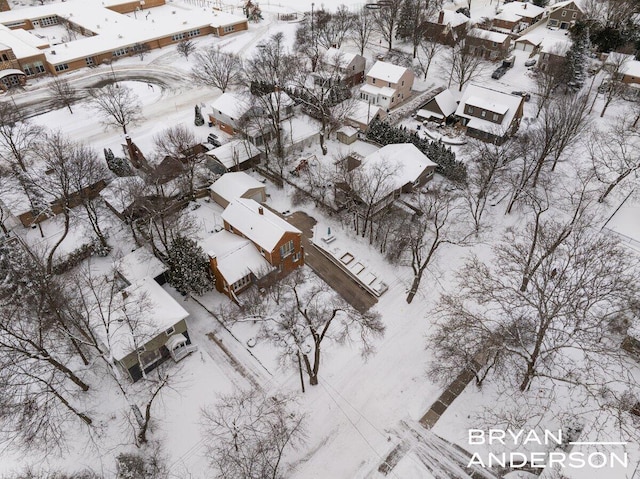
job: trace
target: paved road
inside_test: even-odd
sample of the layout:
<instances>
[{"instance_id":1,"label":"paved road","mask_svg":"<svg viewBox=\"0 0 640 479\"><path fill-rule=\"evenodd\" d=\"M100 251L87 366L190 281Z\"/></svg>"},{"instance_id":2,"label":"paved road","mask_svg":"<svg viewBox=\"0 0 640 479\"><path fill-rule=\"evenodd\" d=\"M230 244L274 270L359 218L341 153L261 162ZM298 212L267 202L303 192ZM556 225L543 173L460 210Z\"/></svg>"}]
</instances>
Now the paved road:
<instances>
[{"instance_id":1,"label":"paved road","mask_svg":"<svg viewBox=\"0 0 640 479\"><path fill-rule=\"evenodd\" d=\"M313 269L316 274L320 277L336 291L350 304L356 309L361 312L365 312L377 303L377 299L361 287L358 283L321 253L310 241L313 235L313 227L317 221L302 211L296 211L285 219L303 232L302 239L302 243L305 250L305 263Z\"/></svg>"}]
</instances>

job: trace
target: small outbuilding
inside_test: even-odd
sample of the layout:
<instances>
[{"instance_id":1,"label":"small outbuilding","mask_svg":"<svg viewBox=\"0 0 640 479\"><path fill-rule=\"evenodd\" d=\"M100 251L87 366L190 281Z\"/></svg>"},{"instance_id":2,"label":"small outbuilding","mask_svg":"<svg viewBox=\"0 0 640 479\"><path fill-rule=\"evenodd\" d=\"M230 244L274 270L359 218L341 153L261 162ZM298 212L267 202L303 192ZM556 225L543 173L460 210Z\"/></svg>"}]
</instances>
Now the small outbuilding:
<instances>
[{"instance_id":1,"label":"small outbuilding","mask_svg":"<svg viewBox=\"0 0 640 479\"><path fill-rule=\"evenodd\" d=\"M427 120L444 121L456 111L457 107L457 103L452 93L448 90L444 90L430 100L417 111L416 116L422 120Z\"/></svg>"},{"instance_id":2,"label":"small outbuilding","mask_svg":"<svg viewBox=\"0 0 640 479\"><path fill-rule=\"evenodd\" d=\"M342 126L336 133L338 141L344 144L350 145L356 141L358 137L358 131L356 128L349 126Z\"/></svg>"},{"instance_id":3,"label":"small outbuilding","mask_svg":"<svg viewBox=\"0 0 640 479\"><path fill-rule=\"evenodd\" d=\"M238 140L233 140L223 145L208 152L205 155L222 166L227 171L238 171L245 170L259 163L261 152L252 144L248 141Z\"/></svg>"}]
</instances>

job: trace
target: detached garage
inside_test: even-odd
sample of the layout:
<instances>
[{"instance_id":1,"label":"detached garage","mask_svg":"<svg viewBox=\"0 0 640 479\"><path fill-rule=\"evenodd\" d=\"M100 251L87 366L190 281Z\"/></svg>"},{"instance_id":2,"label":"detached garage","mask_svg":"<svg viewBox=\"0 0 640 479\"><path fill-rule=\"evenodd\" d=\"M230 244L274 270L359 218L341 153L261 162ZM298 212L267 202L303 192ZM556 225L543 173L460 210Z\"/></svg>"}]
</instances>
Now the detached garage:
<instances>
[{"instance_id":1,"label":"detached garage","mask_svg":"<svg viewBox=\"0 0 640 479\"><path fill-rule=\"evenodd\" d=\"M264 184L244 172L230 172L225 174L216 181L209 187L211 198L218 204L224 208L235 198L239 198L252 199L258 203L262 203L266 201L266 188Z\"/></svg>"}]
</instances>

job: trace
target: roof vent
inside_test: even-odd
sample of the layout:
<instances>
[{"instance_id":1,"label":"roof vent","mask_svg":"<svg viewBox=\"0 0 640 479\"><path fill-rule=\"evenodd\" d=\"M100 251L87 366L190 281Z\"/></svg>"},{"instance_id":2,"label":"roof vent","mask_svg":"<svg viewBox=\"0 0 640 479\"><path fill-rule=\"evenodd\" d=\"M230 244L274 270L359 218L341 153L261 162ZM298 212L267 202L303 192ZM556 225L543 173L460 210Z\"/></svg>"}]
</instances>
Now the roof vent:
<instances>
[{"instance_id":1,"label":"roof vent","mask_svg":"<svg viewBox=\"0 0 640 479\"><path fill-rule=\"evenodd\" d=\"M264 210L262 206L261 205L258 209L258 213L261 215L264 215Z\"/></svg>"}]
</instances>

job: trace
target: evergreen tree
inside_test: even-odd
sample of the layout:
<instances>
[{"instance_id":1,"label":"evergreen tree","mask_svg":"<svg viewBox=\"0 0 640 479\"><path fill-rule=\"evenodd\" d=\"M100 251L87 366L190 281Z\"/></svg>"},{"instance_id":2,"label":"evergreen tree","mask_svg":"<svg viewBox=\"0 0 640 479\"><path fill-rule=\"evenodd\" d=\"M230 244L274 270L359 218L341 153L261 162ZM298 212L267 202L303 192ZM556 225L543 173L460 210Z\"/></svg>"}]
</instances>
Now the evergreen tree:
<instances>
[{"instance_id":1,"label":"evergreen tree","mask_svg":"<svg viewBox=\"0 0 640 479\"><path fill-rule=\"evenodd\" d=\"M111 149L104 149L104 153L108 168L116 175L120 177L125 177L132 176L135 174L133 169L129 162L126 158L115 157Z\"/></svg>"},{"instance_id":2,"label":"evergreen tree","mask_svg":"<svg viewBox=\"0 0 640 479\"><path fill-rule=\"evenodd\" d=\"M396 32L396 37L404 41L405 41L411 38L413 34L414 24L414 17L416 9L414 3L422 0L404 0L401 8L400 15Z\"/></svg>"},{"instance_id":3,"label":"evergreen tree","mask_svg":"<svg viewBox=\"0 0 640 479\"><path fill-rule=\"evenodd\" d=\"M194 122L195 126L200 126L204 125L204 119L201 112L200 108L197 104L195 107L195 118Z\"/></svg>"},{"instance_id":4,"label":"evergreen tree","mask_svg":"<svg viewBox=\"0 0 640 479\"><path fill-rule=\"evenodd\" d=\"M172 243L167 252L167 264L169 268L169 283L179 291L186 294L195 294L200 295L212 289L214 285L214 279L210 273L209 265L209 261L204 251L194 240L179 235Z\"/></svg>"},{"instance_id":5,"label":"evergreen tree","mask_svg":"<svg viewBox=\"0 0 640 479\"><path fill-rule=\"evenodd\" d=\"M580 89L585 83L587 75L587 70L591 45L589 37L589 32L588 28L584 28L574 33L573 42L565 57L565 71L566 85L576 90Z\"/></svg>"}]
</instances>

